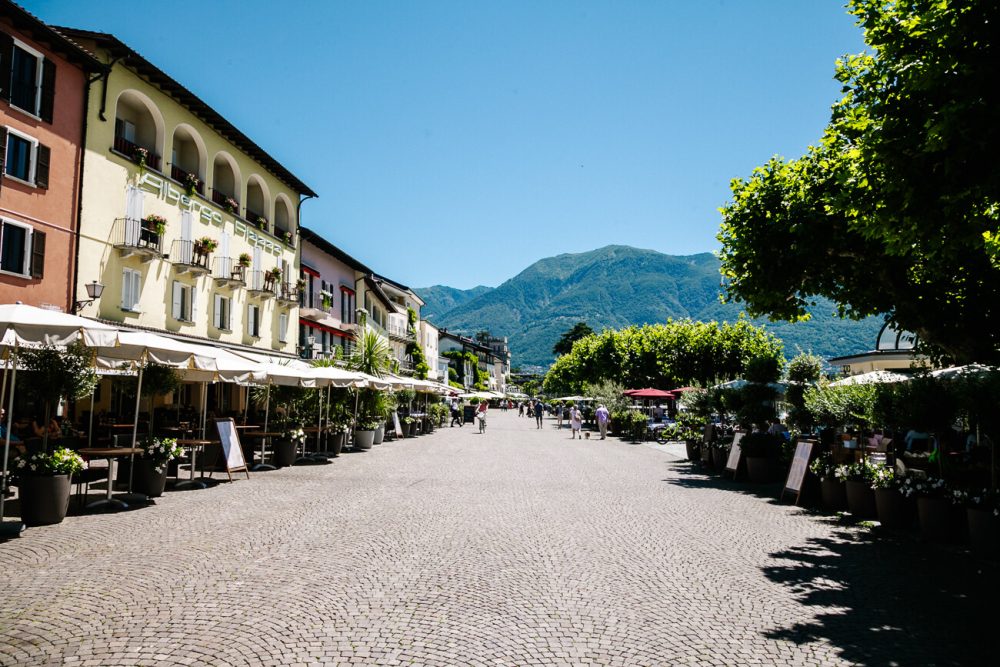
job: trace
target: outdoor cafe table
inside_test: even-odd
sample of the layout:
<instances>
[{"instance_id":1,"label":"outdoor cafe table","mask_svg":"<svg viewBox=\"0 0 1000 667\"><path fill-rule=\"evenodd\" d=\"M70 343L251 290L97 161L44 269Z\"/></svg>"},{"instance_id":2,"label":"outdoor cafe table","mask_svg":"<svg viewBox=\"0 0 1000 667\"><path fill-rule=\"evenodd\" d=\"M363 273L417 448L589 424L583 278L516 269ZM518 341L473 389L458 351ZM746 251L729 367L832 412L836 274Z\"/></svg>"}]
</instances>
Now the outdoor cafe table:
<instances>
[{"instance_id":1,"label":"outdoor cafe table","mask_svg":"<svg viewBox=\"0 0 1000 667\"><path fill-rule=\"evenodd\" d=\"M190 450L190 479L179 483L174 488L178 490L189 489L204 489L208 486L204 481L195 479L196 459L197 450L217 441L212 440L194 439L178 439L177 444Z\"/></svg>"},{"instance_id":2,"label":"outdoor cafe table","mask_svg":"<svg viewBox=\"0 0 1000 667\"><path fill-rule=\"evenodd\" d=\"M97 509L105 507L112 508L127 509L128 505L123 501L112 497L113 489L113 459L141 453L142 449L136 448L81 448L77 453L90 458L104 458L108 460L107 490L106 498L89 503L85 508L90 509ZM131 487L128 492L131 493Z\"/></svg>"}]
</instances>

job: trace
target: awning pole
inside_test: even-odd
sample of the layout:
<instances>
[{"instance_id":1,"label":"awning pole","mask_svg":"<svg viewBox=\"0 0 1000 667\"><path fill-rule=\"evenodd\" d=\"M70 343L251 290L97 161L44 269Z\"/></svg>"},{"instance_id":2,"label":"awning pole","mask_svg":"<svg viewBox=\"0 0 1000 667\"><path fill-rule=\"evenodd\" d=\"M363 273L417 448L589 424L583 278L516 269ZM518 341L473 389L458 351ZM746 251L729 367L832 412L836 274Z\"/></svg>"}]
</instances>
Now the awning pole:
<instances>
[{"instance_id":1,"label":"awning pole","mask_svg":"<svg viewBox=\"0 0 1000 667\"><path fill-rule=\"evenodd\" d=\"M8 398L7 419L4 448L4 454L0 482L0 525L2 529L0 536L18 536L24 529L24 522L11 522L7 524L3 524L5 497L8 485L8 463L13 415L13 403L15 390L17 367L17 355L18 343L15 342L12 357L11 387Z\"/></svg>"}]
</instances>

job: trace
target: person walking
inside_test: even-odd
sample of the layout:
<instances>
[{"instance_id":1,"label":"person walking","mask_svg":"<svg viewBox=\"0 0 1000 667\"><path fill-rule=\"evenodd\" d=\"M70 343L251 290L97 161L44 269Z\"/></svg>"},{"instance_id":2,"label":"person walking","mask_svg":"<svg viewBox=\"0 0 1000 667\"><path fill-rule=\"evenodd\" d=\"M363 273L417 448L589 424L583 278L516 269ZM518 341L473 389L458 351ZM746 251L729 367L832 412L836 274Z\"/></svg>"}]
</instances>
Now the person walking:
<instances>
[{"instance_id":1,"label":"person walking","mask_svg":"<svg viewBox=\"0 0 1000 667\"><path fill-rule=\"evenodd\" d=\"M457 398L452 400L451 409L451 420L450 427L454 427L455 424L458 423L459 427L462 427L463 421L461 413L459 400Z\"/></svg>"},{"instance_id":2,"label":"person walking","mask_svg":"<svg viewBox=\"0 0 1000 667\"><path fill-rule=\"evenodd\" d=\"M488 408L488 402L484 400L478 405L476 412L477 421L479 426L479 432L484 434L485 430L485 424L486 416Z\"/></svg>"},{"instance_id":3,"label":"person walking","mask_svg":"<svg viewBox=\"0 0 1000 667\"><path fill-rule=\"evenodd\" d=\"M597 423L600 433L600 439L604 440L606 437L610 415L604 404L601 404L595 413Z\"/></svg>"},{"instance_id":4,"label":"person walking","mask_svg":"<svg viewBox=\"0 0 1000 667\"><path fill-rule=\"evenodd\" d=\"M536 422L536 428L539 429L543 428L543 417L544 407L540 399L537 399L533 406Z\"/></svg>"},{"instance_id":5,"label":"person walking","mask_svg":"<svg viewBox=\"0 0 1000 667\"><path fill-rule=\"evenodd\" d=\"M581 430L582 432L582 413L579 408L574 406L570 410L571 439L575 438L582 439Z\"/></svg>"},{"instance_id":6,"label":"person walking","mask_svg":"<svg viewBox=\"0 0 1000 667\"><path fill-rule=\"evenodd\" d=\"M525 404L524 400L519 402L518 415L519 417L523 417L525 412Z\"/></svg>"}]
</instances>

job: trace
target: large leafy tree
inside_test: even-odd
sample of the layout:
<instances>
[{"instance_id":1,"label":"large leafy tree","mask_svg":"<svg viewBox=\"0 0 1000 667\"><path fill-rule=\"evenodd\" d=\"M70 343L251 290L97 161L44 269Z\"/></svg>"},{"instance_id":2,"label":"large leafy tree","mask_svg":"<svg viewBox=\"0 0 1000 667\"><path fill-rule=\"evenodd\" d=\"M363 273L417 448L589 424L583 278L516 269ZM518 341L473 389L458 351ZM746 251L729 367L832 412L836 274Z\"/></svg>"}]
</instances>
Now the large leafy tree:
<instances>
[{"instance_id":1,"label":"large leafy tree","mask_svg":"<svg viewBox=\"0 0 1000 667\"><path fill-rule=\"evenodd\" d=\"M805 318L813 296L833 298L843 315L856 318L885 313L897 326L916 332L929 351L959 361L1000 362L1000 223L1000 86L995 85L998 61L996 28L1000 23L1000 5L994 0L852 0L850 6L874 52L847 57L837 62L836 73L845 90L819 143L797 160L773 159L732 184L733 199L722 209L721 256L728 298L744 302L750 314L790 320Z\"/></svg>"},{"instance_id":2,"label":"large leafy tree","mask_svg":"<svg viewBox=\"0 0 1000 667\"><path fill-rule=\"evenodd\" d=\"M570 353L560 357L549 370L543 383L547 394L579 393L585 384L609 380L631 388L656 387L665 389L695 383L704 385L740 376L753 359L773 358L779 367L784 363L782 343L765 330L743 319L735 323L700 322L685 320L613 330L591 335L577 341Z\"/></svg>"},{"instance_id":3,"label":"large leafy tree","mask_svg":"<svg viewBox=\"0 0 1000 667\"><path fill-rule=\"evenodd\" d=\"M579 340L594 333L594 331L589 325L584 322L577 322L573 327L562 334L560 338L553 347L553 354L560 355L568 354L572 349L574 343Z\"/></svg>"}]
</instances>

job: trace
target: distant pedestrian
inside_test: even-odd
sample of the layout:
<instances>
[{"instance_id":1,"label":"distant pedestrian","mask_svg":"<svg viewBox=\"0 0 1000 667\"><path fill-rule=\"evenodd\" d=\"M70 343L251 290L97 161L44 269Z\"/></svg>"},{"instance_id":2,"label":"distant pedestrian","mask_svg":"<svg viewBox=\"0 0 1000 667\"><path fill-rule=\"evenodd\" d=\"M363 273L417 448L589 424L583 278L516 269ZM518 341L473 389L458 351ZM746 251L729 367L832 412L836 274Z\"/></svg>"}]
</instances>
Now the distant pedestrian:
<instances>
[{"instance_id":1,"label":"distant pedestrian","mask_svg":"<svg viewBox=\"0 0 1000 667\"><path fill-rule=\"evenodd\" d=\"M607 430L610 419L610 414L604 404L601 404L595 413L596 419L600 433L600 439L604 440L606 437Z\"/></svg>"},{"instance_id":2,"label":"distant pedestrian","mask_svg":"<svg viewBox=\"0 0 1000 667\"><path fill-rule=\"evenodd\" d=\"M543 404L539 398L533 405L535 415L536 423L536 428L539 429L543 428L543 420L544 408Z\"/></svg>"},{"instance_id":3,"label":"distant pedestrian","mask_svg":"<svg viewBox=\"0 0 1000 667\"><path fill-rule=\"evenodd\" d=\"M525 411L525 403L526 402L523 401L519 402L519 412L518 416L523 418Z\"/></svg>"},{"instance_id":4,"label":"distant pedestrian","mask_svg":"<svg viewBox=\"0 0 1000 667\"><path fill-rule=\"evenodd\" d=\"M557 428L561 430L562 426L564 417L564 412L565 408L561 405L557 403L556 405L557 417Z\"/></svg>"},{"instance_id":5,"label":"distant pedestrian","mask_svg":"<svg viewBox=\"0 0 1000 667\"><path fill-rule=\"evenodd\" d=\"M571 440L572 438L582 439L581 431L582 429L582 412L576 407L571 407L570 412Z\"/></svg>"},{"instance_id":6,"label":"distant pedestrian","mask_svg":"<svg viewBox=\"0 0 1000 667\"><path fill-rule=\"evenodd\" d=\"M458 399L453 399L451 406L451 420L450 427L454 427L456 423L461 427L463 426L463 420Z\"/></svg>"},{"instance_id":7,"label":"distant pedestrian","mask_svg":"<svg viewBox=\"0 0 1000 667\"><path fill-rule=\"evenodd\" d=\"M500 404L501 410L502 412L506 412L508 408L508 404L506 400L501 400Z\"/></svg>"}]
</instances>

